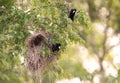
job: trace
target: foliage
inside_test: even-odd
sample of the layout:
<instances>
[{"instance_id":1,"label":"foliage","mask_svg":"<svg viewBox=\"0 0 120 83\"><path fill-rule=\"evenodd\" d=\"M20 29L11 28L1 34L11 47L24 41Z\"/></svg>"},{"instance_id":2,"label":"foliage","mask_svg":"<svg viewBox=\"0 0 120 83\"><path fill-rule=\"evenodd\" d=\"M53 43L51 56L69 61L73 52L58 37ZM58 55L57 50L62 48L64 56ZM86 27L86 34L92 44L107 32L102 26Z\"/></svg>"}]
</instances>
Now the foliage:
<instances>
[{"instance_id":1,"label":"foliage","mask_svg":"<svg viewBox=\"0 0 120 83\"><path fill-rule=\"evenodd\" d=\"M106 24L108 28L111 27L116 31L116 34L119 34L120 28L120 15L119 17L120 9L119 11L120 5L119 6L120 0L91 0L93 1L87 0L72 0L74 1L68 0L65 1L63 0L12 0L0 0L0 55L0 82L3 83L37 83L35 76L31 75L31 73L27 70L26 65L26 55L27 49L25 45L25 42L28 37L29 36L41 30L45 30L47 34L47 39L46 41L48 44L61 43L62 46L60 52L60 57L55 61L51 64L49 64L45 70L43 78L43 83L53 83L57 80L59 79L66 78L78 77L82 80L89 80L92 82L94 77L94 73L98 75L100 71L97 71L92 74L91 74L84 68L82 63L81 60L77 61L79 59L78 57L79 51L77 47L81 44L89 50L89 53L90 57L95 57L93 56L99 54L103 54L105 48L109 48L103 43L106 42L105 37L105 31L102 35L98 33L95 27L91 25L91 23L100 22L102 22ZM67 1L72 3L72 8L76 8L77 9L77 13L75 15L75 19L73 23L68 17L69 12L68 11L68 5ZM106 77L104 81L106 83L115 82L119 82L119 69L118 71L118 77L114 77L110 76ZM102 58L98 56L97 55L99 61L99 59L105 60L112 63L111 58L114 58L113 57L110 52L105 54L105 58ZM103 7L104 8L110 13L110 17L109 15L105 17L100 16L100 11ZM48 55L50 54L49 50L45 47L42 52L43 56ZM105 72L102 69L102 65L101 67L101 71ZM81 54L82 57L85 54ZM87 3L87 8L83 6L86 6ZM85 12L87 11L88 13Z\"/></svg>"},{"instance_id":2,"label":"foliage","mask_svg":"<svg viewBox=\"0 0 120 83\"><path fill-rule=\"evenodd\" d=\"M48 33L53 34L47 39L49 44L51 44L59 42L62 44L61 52L64 51L64 50L69 42L75 41L76 42L80 42L81 40L76 31L76 28L73 27L73 25L80 26L80 24L85 24L85 28L86 26L87 28L89 19L85 19L88 17L86 16L84 16L84 14L80 12L77 16L79 17L77 22L77 24L72 23L72 22L68 17L67 5L65 3L57 1L43 0L36 1L34 0L30 1L31 5L32 6L28 6L29 10L25 11L26 7L23 5L14 5L16 4L15 0L10 0L8 1L4 0L0 0L0 43L1 41L0 50L0 58L1 56L0 63L0 82L7 83L22 83L25 81L31 83L36 80L33 79L32 82L29 77L30 77L27 72L25 75L24 72L26 72L25 63L20 62L22 61L22 57L26 57L26 48L25 43L26 39L30 34L39 31L37 30L45 29L46 33ZM46 71L50 71L46 74L50 75L54 74L52 69L51 72L49 69ZM50 83L51 79L49 79L48 82L49 83ZM81 18L86 20L79 20ZM59 74L57 71L55 75ZM49 78L48 76L45 76L45 78ZM47 50L45 49L44 51L46 52ZM80 28L79 26L78 30ZM63 75L62 75L63 77L65 76ZM53 81L55 80L54 78ZM24 71L23 69L24 67Z\"/></svg>"}]
</instances>

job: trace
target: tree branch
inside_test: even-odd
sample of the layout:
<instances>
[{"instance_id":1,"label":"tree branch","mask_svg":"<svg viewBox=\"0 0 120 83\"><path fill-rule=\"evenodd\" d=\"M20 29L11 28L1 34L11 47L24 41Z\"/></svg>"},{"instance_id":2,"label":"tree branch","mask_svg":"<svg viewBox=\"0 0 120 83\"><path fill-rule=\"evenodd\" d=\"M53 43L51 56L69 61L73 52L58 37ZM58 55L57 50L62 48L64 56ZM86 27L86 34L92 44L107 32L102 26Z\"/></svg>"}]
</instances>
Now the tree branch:
<instances>
[{"instance_id":1,"label":"tree branch","mask_svg":"<svg viewBox=\"0 0 120 83\"><path fill-rule=\"evenodd\" d=\"M107 42L107 32L109 28L109 23L111 14L111 10L109 10L109 14L110 15L106 16L106 26L104 32L104 38L102 46L103 44L103 53L101 57L99 57L100 70L100 71L104 71L103 65L102 64L105 57L107 53L106 40Z\"/></svg>"}]
</instances>

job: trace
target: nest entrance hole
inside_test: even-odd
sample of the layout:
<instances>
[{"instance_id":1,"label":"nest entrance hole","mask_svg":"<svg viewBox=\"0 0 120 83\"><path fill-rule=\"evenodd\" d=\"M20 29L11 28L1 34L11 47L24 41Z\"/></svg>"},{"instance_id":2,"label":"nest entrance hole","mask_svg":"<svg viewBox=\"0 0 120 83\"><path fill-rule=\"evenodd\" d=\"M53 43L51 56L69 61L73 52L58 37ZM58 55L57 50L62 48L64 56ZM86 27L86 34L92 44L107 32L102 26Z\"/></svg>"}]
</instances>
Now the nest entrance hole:
<instances>
[{"instance_id":1,"label":"nest entrance hole","mask_svg":"<svg viewBox=\"0 0 120 83\"><path fill-rule=\"evenodd\" d=\"M39 35L35 37L33 41L33 45L37 46L41 44L41 40L42 42L44 40L42 36Z\"/></svg>"}]
</instances>

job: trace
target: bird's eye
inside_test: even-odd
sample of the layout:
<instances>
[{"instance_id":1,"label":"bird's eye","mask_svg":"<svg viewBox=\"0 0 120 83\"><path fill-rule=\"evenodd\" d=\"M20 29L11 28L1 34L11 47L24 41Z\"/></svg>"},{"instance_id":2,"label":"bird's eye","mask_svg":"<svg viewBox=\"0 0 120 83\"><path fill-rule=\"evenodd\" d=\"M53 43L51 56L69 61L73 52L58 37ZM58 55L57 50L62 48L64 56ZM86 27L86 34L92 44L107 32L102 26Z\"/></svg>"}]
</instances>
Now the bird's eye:
<instances>
[{"instance_id":1,"label":"bird's eye","mask_svg":"<svg viewBox=\"0 0 120 83\"><path fill-rule=\"evenodd\" d=\"M60 45L58 48L60 49Z\"/></svg>"}]
</instances>

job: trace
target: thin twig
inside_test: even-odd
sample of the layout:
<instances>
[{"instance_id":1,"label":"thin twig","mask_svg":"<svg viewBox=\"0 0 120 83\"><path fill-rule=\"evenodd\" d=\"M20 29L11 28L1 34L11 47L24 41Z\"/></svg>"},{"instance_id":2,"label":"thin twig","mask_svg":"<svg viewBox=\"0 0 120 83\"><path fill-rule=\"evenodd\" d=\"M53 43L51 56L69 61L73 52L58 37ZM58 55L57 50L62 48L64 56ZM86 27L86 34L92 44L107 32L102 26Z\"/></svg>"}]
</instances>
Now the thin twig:
<instances>
[{"instance_id":1,"label":"thin twig","mask_svg":"<svg viewBox=\"0 0 120 83\"><path fill-rule=\"evenodd\" d=\"M111 46L106 50L106 54L107 53L112 49L117 46L120 45L120 41L115 45Z\"/></svg>"}]
</instances>

